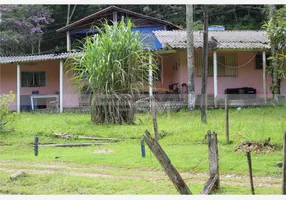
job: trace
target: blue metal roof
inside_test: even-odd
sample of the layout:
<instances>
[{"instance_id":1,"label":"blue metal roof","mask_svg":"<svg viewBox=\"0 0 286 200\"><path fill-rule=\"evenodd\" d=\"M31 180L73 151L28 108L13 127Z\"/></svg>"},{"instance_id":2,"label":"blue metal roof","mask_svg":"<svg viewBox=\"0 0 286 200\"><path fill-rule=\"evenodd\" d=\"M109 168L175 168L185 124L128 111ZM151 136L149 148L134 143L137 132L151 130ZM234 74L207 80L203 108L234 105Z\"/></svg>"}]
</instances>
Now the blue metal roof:
<instances>
[{"instance_id":1,"label":"blue metal roof","mask_svg":"<svg viewBox=\"0 0 286 200\"><path fill-rule=\"evenodd\" d=\"M134 32L138 31L139 33L139 35L142 39L145 38L143 41L146 45L147 43L147 49L151 50L162 49L162 45L158 40L153 34L152 31L160 30L164 30L164 26L155 26L153 27L144 27L132 28L132 32ZM95 29L93 30L85 30L73 31L72 30L71 35L80 34L85 34L83 35L90 34L95 34L99 32L99 31Z\"/></svg>"},{"instance_id":2,"label":"blue metal roof","mask_svg":"<svg viewBox=\"0 0 286 200\"><path fill-rule=\"evenodd\" d=\"M208 26L208 30L211 31L224 31L225 29L225 27L220 25L210 25L212 26Z\"/></svg>"}]
</instances>

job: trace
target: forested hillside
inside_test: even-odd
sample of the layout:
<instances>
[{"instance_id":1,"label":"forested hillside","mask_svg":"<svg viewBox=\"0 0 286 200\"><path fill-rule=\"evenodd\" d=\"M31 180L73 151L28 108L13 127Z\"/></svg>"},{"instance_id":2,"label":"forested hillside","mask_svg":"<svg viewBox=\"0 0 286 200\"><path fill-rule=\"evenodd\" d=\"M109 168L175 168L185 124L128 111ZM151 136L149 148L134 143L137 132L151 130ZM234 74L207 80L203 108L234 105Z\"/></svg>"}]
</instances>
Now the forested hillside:
<instances>
[{"instance_id":1,"label":"forested hillside","mask_svg":"<svg viewBox=\"0 0 286 200\"><path fill-rule=\"evenodd\" d=\"M66 47L66 37L64 33L57 33L56 30L66 25L67 21L68 5L1 5L0 8L0 38L1 42L0 47L0 55L13 55L26 54L49 53L57 51L64 51ZM230 30L235 29L245 30L249 29L254 30L259 30L264 22L268 19L269 14L267 5L209 5L209 25L224 25L226 29ZM185 5L117 5L117 6L154 17L170 21L176 24L180 24L185 28ZM74 10L70 23L100 10L110 5L75 5L70 5L70 14ZM203 9L203 5L194 5L194 29L202 29ZM278 9L282 6L277 6Z\"/></svg>"}]
</instances>

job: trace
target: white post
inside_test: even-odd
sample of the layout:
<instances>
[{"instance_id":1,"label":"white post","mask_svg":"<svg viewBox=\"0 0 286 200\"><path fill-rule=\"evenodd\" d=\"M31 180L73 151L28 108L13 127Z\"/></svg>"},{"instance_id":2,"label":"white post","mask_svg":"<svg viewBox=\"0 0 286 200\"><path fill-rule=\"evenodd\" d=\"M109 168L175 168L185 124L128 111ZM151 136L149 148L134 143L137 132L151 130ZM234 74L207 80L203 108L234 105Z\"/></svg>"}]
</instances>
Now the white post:
<instances>
[{"instance_id":1,"label":"white post","mask_svg":"<svg viewBox=\"0 0 286 200\"><path fill-rule=\"evenodd\" d=\"M164 75L163 77L164 73L164 70L163 65L164 67L163 63L164 65L164 61L163 57L159 58L161 59L161 83L164 84Z\"/></svg>"},{"instance_id":2,"label":"white post","mask_svg":"<svg viewBox=\"0 0 286 200\"><path fill-rule=\"evenodd\" d=\"M262 55L263 63L263 85L264 97L264 101L266 105L267 99L267 84L266 69L266 54L264 50Z\"/></svg>"},{"instance_id":3,"label":"white post","mask_svg":"<svg viewBox=\"0 0 286 200\"><path fill-rule=\"evenodd\" d=\"M217 105L217 100L216 102L217 94L217 54L215 50L213 53L213 71L214 87L214 98L215 108Z\"/></svg>"},{"instance_id":4,"label":"white post","mask_svg":"<svg viewBox=\"0 0 286 200\"><path fill-rule=\"evenodd\" d=\"M117 21L117 12L115 10L113 13L113 22L116 23Z\"/></svg>"},{"instance_id":5,"label":"white post","mask_svg":"<svg viewBox=\"0 0 286 200\"><path fill-rule=\"evenodd\" d=\"M60 111L62 114L63 110L63 60L60 60L60 78L59 76L60 80L60 98L59 96L60 102Z\"/></svg>"},{"instance_id":6,"label":"white post","mask_svg":"<svg viewBox=\"0 0 286 200\"><path fill-rule=\"evenodd\" d=\"M21 64L17 63L17 113L20 113L20 94L21 88L20 81L21 83L20 78L20 65Z\"/></svg>"},{"instance_id":7,"label":"white post","mask_svg":"<svg viewBox=\"0 0 286 200\"><path fill-rule=\"evenodd\" d=\"M153 84L153 79L152 64L152 55L150 52L149 61L149 96L152 97L153 96L153 92L152 88Z\"/></svg>"},{"instance_id":8,"label":"white post","mask_svg":"<svg viewBox=\"0 0 286 200\"><path fill-rule=\"evenodd\" d=\"M67 46L67 51L70 51L71 50L71 46L70 33L69 31L66 32Z\"/></svg>"}]
</instances>

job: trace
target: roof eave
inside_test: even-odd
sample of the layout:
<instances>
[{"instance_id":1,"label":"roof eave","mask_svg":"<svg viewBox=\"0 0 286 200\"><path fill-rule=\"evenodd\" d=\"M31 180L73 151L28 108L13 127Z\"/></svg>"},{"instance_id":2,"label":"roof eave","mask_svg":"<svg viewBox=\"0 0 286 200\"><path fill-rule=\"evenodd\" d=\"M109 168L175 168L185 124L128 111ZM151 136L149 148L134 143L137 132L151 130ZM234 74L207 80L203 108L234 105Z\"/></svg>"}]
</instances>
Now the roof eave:
<instances>
[{"instance_id":1,"label":"roof eave","mask_svg":"<svg viewBox=\"0 0 286 200\"><path fill-rule=\"evenodd\" d=\"M163 20L159 19L146 15L145 15L138 13L125 9L114 6L110 6L97 12L83 18L72 23L61 28L56 30L56 32L66 32L73 29L71 28L79 24L86 21L87 20L91 19L97 15L98 15L105 12L111 10L109 11L116 9L114 10L120 11L139 16L143 17L147 19L154 20L163 24L168 25L174 28L176 28L180 30L182 30L182 28L170 22Z\"/></svg>"}]
</instances>

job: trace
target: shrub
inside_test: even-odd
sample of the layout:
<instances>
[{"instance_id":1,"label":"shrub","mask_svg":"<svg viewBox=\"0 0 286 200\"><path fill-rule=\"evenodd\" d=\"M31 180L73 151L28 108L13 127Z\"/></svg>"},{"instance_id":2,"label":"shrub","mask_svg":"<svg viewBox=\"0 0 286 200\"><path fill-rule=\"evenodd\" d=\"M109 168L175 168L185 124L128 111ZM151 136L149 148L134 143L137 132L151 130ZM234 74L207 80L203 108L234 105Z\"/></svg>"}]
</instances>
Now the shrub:
<instances>
[{"instance_id":1,"label":"shrub","mask_svg":"<svg viewBox=\"0 0 286 200\"><path fill-rule=\"evenodd\" d=\"M14 101L15 97L15 93L14 95L12 91L10 91L9 94L4 94L0 95L0 130L2 130L7 123L14 120L15 116L15 113L13 113L9 112L9 104Z\"/></svg>"}]
</instances>

